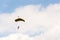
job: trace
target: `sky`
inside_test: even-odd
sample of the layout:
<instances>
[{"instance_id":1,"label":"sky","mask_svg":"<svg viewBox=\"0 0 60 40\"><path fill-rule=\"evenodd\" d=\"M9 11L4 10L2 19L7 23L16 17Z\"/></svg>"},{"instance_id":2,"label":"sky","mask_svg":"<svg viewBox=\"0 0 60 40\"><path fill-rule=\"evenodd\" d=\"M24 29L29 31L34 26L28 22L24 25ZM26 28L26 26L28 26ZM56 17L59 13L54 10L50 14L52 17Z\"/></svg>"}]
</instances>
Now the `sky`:
<instances>
[{"instance_id":1,"label":"sky","mask_svg":"<svg viewBox=\"0 0 60 40\"><path fill-rule=\"evenodd\" d=\"M0 12L9 13L13 12L17 7L28 5L41 5L45 7L49 5L49 4L53 4L58 3L60 2L60 0L0 0Z\"/></svg>"},{"instance_id":2,"label":"sky","mask_svg":"<svg viewBox=\"0 0 60 40\"><path fill-rule=\"evenodd\" d=\"M60 31L59 33L60 29L60 0L0 0L0 40L60 40ZM26 21L24 22L16 22L14 21L17 17L18 19L18 15L21 19L22 18ZM17 28L19 24L20 28L18 30Z\"/></svg>"}]
</instances>

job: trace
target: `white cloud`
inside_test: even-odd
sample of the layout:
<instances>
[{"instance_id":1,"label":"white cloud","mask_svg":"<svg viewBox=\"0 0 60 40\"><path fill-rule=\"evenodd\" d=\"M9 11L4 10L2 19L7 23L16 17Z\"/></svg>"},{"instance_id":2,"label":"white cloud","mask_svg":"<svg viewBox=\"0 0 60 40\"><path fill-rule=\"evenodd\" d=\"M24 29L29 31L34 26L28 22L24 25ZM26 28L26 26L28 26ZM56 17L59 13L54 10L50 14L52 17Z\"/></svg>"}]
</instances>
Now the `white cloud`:
<instances>
[{"instance_id":1,"label":"white cloud","mask_svg":"<svg viewBox=\"0 0 60 40\"><path fill-rule=\"evenodd\" d=\"M15 33L17 34L12 34L6 37L0 38L0 40L32 40L32 38L31 38L27 35L22 35L24 34Z\"/></svg>"},{"instance_id":2,"label":"white cloud","mask_svg":"<svg viewBox=\"0 0 60 40\"><path fill-rule=\"evenodd\" d=\"M59 33L60 29L60 3L56 4L54 4L47 6L49 7L43 8L42 7L43 10L44 11L39 11L39 8L41 8L41 6L37 5L30 5L22 7L16 8L15 11L10 14L7 14L3 13L5 14L0 14L0 32L4 32L2 33L7 32L7 33L10 32L19 32L23 34L26 34L32 36L30 35L34 36L33 38L33 40L60 40L59 37L60 39L60 31ZM18 15L19 16L24 19L25 19L26 22L25 23L23 22L19 22L20 26L20 28L18 31L17 27L18 25L15 21L14 23L15 17L16 19ZM11 39L13 38L8 37ZM35 36L33 35L37 35ZM17 38L17 40L18 40L18 39Z\"/></svg>"}]
</instances>

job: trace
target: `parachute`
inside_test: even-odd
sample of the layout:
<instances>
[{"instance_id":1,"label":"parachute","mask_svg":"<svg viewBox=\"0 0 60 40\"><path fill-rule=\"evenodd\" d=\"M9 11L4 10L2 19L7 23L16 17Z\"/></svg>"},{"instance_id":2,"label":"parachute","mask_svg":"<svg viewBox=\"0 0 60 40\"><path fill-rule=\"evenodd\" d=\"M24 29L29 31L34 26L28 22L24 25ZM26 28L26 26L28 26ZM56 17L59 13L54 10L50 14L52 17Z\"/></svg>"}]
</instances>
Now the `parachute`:
<instances>
[{"instance_id":1,"label":"parachute","mask_svg":"<svg viewBox=\"0 0 60 40\"><path fill-rule=\"evenodd\" d=\"M21 21L25 22L25 20L21 18L17 18L16 20L15 18L15 22Z\"/></svg>"},{"instance_id":2,"label":"parachute","mask_svg":"<svg viewBox=\"0 0 60 40\"><path fill-rule=\"evenodd\" d=\"M19 15L17 19L15 19L15 23L16 22L22 21L25 22L25 20L21 18L19 18ZM18 28L19 30L19 26L18 24Z\"/></svg>"}]
</instances>

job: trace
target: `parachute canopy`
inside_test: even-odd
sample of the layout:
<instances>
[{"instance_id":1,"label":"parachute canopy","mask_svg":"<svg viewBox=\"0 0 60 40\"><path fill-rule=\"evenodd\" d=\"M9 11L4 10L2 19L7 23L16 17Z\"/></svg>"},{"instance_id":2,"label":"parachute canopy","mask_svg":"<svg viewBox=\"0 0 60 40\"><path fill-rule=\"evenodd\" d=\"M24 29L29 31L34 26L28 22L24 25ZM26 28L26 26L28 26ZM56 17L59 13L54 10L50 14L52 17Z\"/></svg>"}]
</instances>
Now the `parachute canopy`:
<instances>
[{"instance_id":1,"label":"parachute canopy","mask_svg":"<svg viewBox=\"0 0 60 40\"><path fill-rule=\"evenodd\" d=\"M21 18L17 18L16 20L15 18L15 22L21 21L25 22L25 20Z\"/></svg>"}]
</instances>

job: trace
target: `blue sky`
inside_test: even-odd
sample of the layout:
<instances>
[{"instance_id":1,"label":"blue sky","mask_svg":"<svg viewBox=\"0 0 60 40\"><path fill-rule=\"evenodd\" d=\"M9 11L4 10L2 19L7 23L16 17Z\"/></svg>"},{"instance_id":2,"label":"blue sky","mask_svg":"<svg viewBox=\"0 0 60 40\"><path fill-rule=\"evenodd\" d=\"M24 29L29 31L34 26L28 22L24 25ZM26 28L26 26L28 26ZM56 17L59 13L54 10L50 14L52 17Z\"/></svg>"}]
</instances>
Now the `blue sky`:
<instances>
[{"instance_id":1,"label":"blue sky","mask_svg":"<svg viewBox=\"0 0 60 40\"><path fill-rule=\"evenodd\" d=\"M20 6L31 5L31 4L34 5L32 4L36 5L39 4L40 6L40 4L45 7L49 5L50 4L60 3L60 0L0 0L0 13L3 13L1 12L5 13L9 13L14 11L14 9Z\"/></svg>"}]
</instances>

